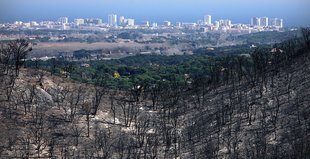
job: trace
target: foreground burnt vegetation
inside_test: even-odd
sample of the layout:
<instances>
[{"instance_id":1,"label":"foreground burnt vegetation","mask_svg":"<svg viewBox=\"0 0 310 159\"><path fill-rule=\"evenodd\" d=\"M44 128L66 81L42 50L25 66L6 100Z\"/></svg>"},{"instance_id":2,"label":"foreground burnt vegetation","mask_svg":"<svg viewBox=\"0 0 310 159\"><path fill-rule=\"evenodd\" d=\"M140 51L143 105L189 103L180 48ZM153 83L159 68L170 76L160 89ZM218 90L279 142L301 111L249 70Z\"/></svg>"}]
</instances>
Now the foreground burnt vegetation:
<instances>
[{"instance_id":1,"label":"foreground burnt vegetation","mask_svg":"<svg viewBox=\"0 0 310 159\"><path fill-rule=\"evenodd\" d=\"M27 53L31 50L31 46L28 42L21 40L3 44L1 48L1 60L0 123L1 127L0 136L0 158L159 158L307 158L310 154L310 121L309 117L310 109L310 30L306 27L302 32L302 37L290 40L276 45L272 48L259 48L249 55L241 55L209 60L203 67L206 72L192 72L183 76L172 75L162 80L145 80L137 78L132 80L129 87L107 87L106 79L102 76L96 77L91 84L81 83L67 78L56 76L52 73L37 69L21 68Z\"/></svg>"}]
</instances>

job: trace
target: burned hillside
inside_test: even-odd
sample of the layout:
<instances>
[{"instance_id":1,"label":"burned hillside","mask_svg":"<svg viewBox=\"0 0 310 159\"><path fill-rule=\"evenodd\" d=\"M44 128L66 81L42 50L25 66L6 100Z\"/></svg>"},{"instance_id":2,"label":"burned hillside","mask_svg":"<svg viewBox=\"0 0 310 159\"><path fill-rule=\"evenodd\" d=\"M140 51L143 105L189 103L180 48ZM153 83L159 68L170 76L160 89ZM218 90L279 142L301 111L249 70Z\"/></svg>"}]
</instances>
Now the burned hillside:
<instances>
[{"instance_id":1,"label":"burned hillside","mask_svg":"<svg viewBox=\"0 0 310 159\"><path fill-rule=\"evenodd\" d=\"M187 75L183 82L172 79L156 83L134 84L129 90L106 88L104 78L98 78L94 84L88 84L75 81L64 76L57 76L52 73L41 69L21 68L24 55L31 50L31 46L25 41L17 41L2 45L1 52L1 60L0 123L1 127L0 136L0 158L306 158L310 156L310 62L309 29L305 29L302 38L298 38L274 45L273 49L265 48L257 48L252 54L225 57L218 61L206 64L207 75Z\"/></svg>"}]
</instances>

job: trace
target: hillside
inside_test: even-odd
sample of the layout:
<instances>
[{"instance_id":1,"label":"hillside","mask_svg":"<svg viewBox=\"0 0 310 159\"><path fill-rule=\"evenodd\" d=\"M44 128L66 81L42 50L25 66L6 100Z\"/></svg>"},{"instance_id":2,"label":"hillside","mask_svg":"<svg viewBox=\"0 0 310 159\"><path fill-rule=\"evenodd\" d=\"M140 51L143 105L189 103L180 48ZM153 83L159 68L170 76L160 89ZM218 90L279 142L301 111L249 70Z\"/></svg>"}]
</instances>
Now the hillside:
<instances>
[{"instance_id":1,"label":"hillside","mask_svg":"<svg viewBox=\"0 0 310 159\"><path fill-rule=\"evenodd\" d=\"M1 129L0 134L0 158L198 158L308 158L310 154L310 62L309 35L307 39L297 39L279 44L272 50L258 49L248 57L241 55L230 57L219 65L210 66L208 76L201 76L189 77L187 81L180 83L176 80L165 81L155 84L141 85L133 82L133 87L127 90L119 89L113 89L82 83L38 69L20 69L18 65L1 63L0 120ZM99 79L96 83L105 83ZM0 55L5 55L3 49Z\"/></svg>"}]
</instances>

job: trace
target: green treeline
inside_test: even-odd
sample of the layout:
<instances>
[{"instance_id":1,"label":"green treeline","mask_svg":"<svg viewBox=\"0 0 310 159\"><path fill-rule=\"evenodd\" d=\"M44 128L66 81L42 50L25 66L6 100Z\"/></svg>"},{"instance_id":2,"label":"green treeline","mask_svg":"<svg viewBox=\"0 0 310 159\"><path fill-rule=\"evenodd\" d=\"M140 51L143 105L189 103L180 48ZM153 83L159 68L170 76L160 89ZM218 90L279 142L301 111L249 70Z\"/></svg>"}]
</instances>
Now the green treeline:
<instances>
[{"instance_id":1,"label":"green treeline","mask_svg":"<svg viewBox=\"0 0 310 159\"><path fill-rule=\"evenodd\" d=\"M175 82L179 84L189 84L201 81L214 85L225 83L237 82L244 79L254 81L266 72L271 69L276 72L279 65L289 64L292 58L301 54L308 48L305 37L293 39L271 46L265 45L261 47L250 49L243 47L238 48L233 50L234 53L217 56L209 56L206 49L199 50L197 54L191 55L168 56L158 55L140 55L118 59L103 61L77 62L67 61L63 59L53 59L46 61L28 61L26 67L38 67L49 70L53 74L65 75L75 80L87 83L90 83L112 88L125 89L130 89L136 85L140 85L145 87L149 87L161 83ZM218 50L224 51L229 49L225 47ZM90 65L85 68L85 63Z\"/></svg>"}]
</instances>

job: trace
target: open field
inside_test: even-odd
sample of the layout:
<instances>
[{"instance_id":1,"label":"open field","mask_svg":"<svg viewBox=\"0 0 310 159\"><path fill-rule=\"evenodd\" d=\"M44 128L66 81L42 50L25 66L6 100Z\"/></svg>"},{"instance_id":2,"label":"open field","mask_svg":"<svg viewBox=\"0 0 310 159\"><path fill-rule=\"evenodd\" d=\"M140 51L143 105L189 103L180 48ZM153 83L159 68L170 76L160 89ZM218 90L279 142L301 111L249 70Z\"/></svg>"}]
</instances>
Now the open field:
<instances>
[{"instance_id":1,"label":"open field","mask_svg":"<svg viewBox=\"0 0 310 159\"><path fill-rule=\"evenodd\" d=\"M167 48L168 44L163 43L143 44L133 42L129 42L125 43L126 42L110 43L104 42L90 43L70 42L43 42L37 44L33 46L33 50L30 55L30 57L31 57L53 56L58 55L59 52L64 52L71 53L74 51L83 49L88 50L93 50L100 49L111 50L113 54L114 52L112 51L118 50L125 49L134 53L139 52L145 50L146 47L151 48Z\"/></svg>"}]
</instances>

